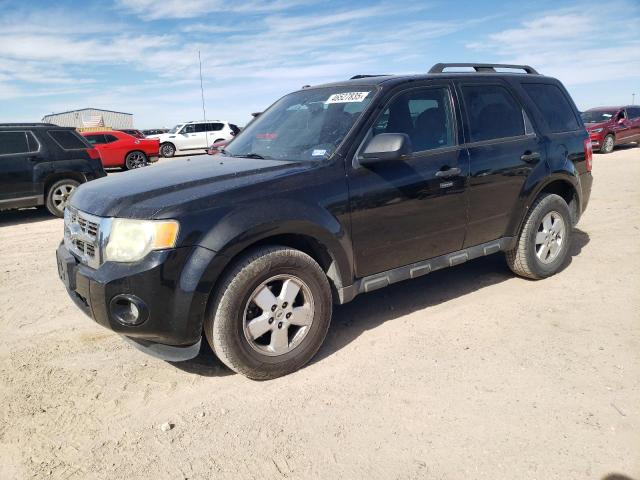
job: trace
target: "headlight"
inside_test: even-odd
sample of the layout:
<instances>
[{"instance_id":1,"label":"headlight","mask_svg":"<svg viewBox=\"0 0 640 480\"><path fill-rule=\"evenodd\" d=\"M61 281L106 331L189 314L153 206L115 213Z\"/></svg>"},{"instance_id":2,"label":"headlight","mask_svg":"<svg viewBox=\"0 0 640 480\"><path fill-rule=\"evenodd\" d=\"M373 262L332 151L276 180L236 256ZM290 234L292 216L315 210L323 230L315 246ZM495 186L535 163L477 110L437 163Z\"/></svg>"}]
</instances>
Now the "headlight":
<instances>
[{"instance_id":1,"label":"headlight","mask_svg":"<svg viewBox=\"0 0 640 480\"><path fill-rule=\"evenodd\" d=\"M133 262L141 259L153 250L165 249L174 247L177 238L179 227L178 222L173 220L153 221L113 218L111 229L105 251L105 260L117 262Z\"/></svg>"},{"instance_id":2,"label":"headlight","mask_svg":"<svg viewBox=\"0 0 640 480\"><path fill-rule=\"evenodd\" d=\"M603 130L603 128L599 128L591 130L591 133L601 133Z\"/></svg>"}]
</instances>

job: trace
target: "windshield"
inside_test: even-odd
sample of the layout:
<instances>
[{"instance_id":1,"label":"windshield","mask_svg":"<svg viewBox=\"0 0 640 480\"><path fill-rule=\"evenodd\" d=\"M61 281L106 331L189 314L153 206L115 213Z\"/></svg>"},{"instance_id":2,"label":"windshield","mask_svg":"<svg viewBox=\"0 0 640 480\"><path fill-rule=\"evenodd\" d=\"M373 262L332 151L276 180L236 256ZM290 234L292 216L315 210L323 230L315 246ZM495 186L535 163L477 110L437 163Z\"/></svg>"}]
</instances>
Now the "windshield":
<instances>
[{"instance_id":1,"label":"windshield","mask_svg":"<svg viewBox=\"0 0 640 480\"><path fill-rule=\"evenodd\" d=\"M293 93L282 98L248 125L224 151L230 156L250 156L256 158L295 160L321 160L331 156L374 96L375 92L371 87L354 86L350 87L343 86L304 90Z\"/></svg>"},{"instance_id":2,"label":"windshield","mask_svg":"<svg viewBox=\"0 0 640 480\"><path fill-rule=\"evenodd\" d=\"M597 123L609 121L615 114L617 112L613 111L597 110L593 110L591 111L587 111L580 114L584 123Z\"/></svg>"},{"instance_id":3,"label":"windshield","mask_svg":"<svg viewBox=\"0 0 640 480\"><path fill-rule=\"evenodd\" d=\"M167 133L171 133L173 134L177 133L184 124L178 124L168 131Z\"/></svg>"}]
</instances>

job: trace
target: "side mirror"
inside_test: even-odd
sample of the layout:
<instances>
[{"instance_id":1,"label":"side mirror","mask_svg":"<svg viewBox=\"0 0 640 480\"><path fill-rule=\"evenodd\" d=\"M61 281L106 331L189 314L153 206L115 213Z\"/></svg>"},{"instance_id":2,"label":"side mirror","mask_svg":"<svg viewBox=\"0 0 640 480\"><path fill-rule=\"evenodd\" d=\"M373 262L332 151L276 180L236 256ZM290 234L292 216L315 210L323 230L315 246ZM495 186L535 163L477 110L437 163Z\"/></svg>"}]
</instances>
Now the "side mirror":
<instances>
[{"instance_id":1,"label":"side mirror","mask_svg":"<svg viewBox=\"0 0 640 480\"><path fill-rule=\"evenodd\" d=\"M399 133L383 133L373 137L366 146L364 150L360 155L358 159L362 165L384 162L401 160L412 153L412 148L410 139L407 134Z\"/></svg>"}]
</instances>

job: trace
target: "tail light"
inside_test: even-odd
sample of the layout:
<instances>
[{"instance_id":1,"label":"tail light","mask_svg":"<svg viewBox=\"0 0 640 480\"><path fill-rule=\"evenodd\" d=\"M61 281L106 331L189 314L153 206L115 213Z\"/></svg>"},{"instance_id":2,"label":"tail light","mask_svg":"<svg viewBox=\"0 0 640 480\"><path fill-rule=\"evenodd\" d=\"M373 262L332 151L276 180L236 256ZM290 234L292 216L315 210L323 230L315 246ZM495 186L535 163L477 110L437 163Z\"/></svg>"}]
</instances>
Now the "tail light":
<instances>
[{"instance_id":1,"label":"tail light","mask_svg":"<svg viewBox=\"0 0 640 480\"><path fill-rule=\"evenodd\" d=\"M587 172L591 172L592 170L593 151L592 144L591 140L588 138L589 139L585 139L583 144L584 148L584 152L586 168Z\"/></svg>"},{"instance_id":2,"label":"tail light","mask_svg":"<svg viewBox=\"0 0 640 480\"><path fill-rule=\"evenodd\" d=\"M87 152L90 158L90 159L97 160L101 160L101 158L100 154L98 150L94 148L90 148L86 150L88 151Z\"/></svg>"}]
</instances>

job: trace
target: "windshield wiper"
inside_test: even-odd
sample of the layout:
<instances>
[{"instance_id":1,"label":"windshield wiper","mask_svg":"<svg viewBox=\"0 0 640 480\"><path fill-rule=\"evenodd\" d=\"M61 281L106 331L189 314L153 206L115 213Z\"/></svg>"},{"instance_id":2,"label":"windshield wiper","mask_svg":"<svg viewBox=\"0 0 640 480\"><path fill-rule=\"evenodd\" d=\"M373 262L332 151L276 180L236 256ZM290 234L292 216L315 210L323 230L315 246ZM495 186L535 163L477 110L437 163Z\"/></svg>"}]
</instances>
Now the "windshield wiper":
<instances>
[{"instance_id":1,"label":"windshield wiper","mask_svg":"<svg viewBox=\"0 0 640 480\"><path fill-rule=\"evenodd\" d=\"M259 154L255 153L251 153L236 155L233 156L237 157L241 157L255 159L265 159L265 157Z\"/></svg>"}]
</instances>

